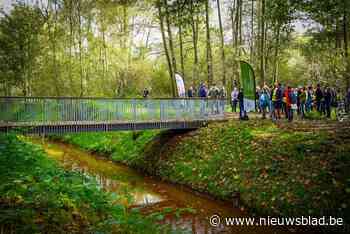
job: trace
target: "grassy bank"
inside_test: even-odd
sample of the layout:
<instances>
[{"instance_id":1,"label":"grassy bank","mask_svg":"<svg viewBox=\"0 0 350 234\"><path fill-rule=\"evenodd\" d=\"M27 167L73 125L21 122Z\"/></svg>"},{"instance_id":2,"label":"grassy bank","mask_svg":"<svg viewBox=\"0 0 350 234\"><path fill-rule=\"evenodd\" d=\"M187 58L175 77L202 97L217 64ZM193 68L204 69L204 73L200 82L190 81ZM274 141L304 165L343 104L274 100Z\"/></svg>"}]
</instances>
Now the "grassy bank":
<instances>
[{"instance_id":1,"label":"grassy bank","mask_svg":"<svg viewBox=\"0 0 350 234\"><path fill-rule=\"evenodd\" d=\"M51 233L164 233L164 228L156 224L151 219L143 217L136 212L128 210L123 206L118 204L119 195L106 193L99 188L95 180L85 177L78 173L65 171L52 160L48 158L40 147L26 142L14 135L0 135L0 231L7 233Z\"/></svg>"},{"instance_id":2,"label":"grassy bank","mask_svg":"<svg viewBox=\"0 0 350 234\"><path fill-rule=\"evenodd\" d=\"M136 168L142 169L144 160L143 156L145 147L150 144L155 137L161 132L159 131L153 130L151 131L143 131L133 132L129 131L123 132L94 133L69 134L62 136L53 136L50 138L61 140L78 146L81 148L90 152L95 152L103 155L115 161L123 163Z\"/></svg>"},{"instance_id":3,"label":"grassy bank","mask_svg":"<svg viewBox=\"0 0 350 234\"><path fill-rule=\"evenodd\" d=\"M234 122L214 124L196 131L187 133L165 132L160 133L149 131L136 133L83 134L66 136L66 140L87 149L110 154L114 160L123 162L170 181L190 186L197 190L209 193L219 198L226 199L231 199L239 193L243 204L252 211L260 214L293 216L309 215L313 216L330 215L346 218L349 222L350 169L350 133L344 131L336 132L332 131L324 132L318 130L306 132L297 130L293 128L282 129L269 122L256 122L252 121L238 124ZM86 140L90 138L91 144Z\"/></svg>"}]
</instances>

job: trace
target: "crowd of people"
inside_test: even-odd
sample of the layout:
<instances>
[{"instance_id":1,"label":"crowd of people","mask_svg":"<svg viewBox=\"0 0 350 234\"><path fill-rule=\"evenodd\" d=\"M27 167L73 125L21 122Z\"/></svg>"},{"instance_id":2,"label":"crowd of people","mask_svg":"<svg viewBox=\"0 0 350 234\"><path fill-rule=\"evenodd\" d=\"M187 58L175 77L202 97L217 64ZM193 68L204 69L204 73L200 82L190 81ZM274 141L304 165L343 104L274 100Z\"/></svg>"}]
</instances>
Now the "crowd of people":
<instances>
[{"instance_id":1,"label":"crowd of people","mask_svg":"<svg viewBox=\"0 0 350 234\"><path fill-rule=\"evenodd\" d=\"M272 120L277 120L282 118L282 114L289 121L293 121L295 114L297 114L300 118L304 119L306 114L316 110L319 114L331 119L332 108L337 107L339 100L344 100L346 111L350 112L350 88L344 97L340 97L339 92L334 88L327 86L322 87L319 83L314 87L311 86L294 88L290 86L285 86L280 83L277 83L271 88L266 85L261 88L257 88L256 93L257 111L262 114L262 118L266 118L268 114ZM224 85L220 88L214 84L208 89L205 83L201 83L198 88L198 89L191 87L187 90L187 97L190 98L197 97L202 98L223 99L227 99L227 93ZM246 115L244 108L244 90L234 87L230 96L230 101L232 112L236 112L239 107L240 117L242 120ZM143 97L146 98L149 96L149 91L146 87L143 92Z\"/></svg>"},{"instance_id":2,"label":"crowd of people","mask_svg":"<svg viewBox=\"0 0 350 234\"><path fill-rule=\"evenodd\" d=\"M258 110L262 114L262 118L266 118L266 114L270 112L270 117L274 120L281 119L282 113L288 121L292 121L294 117L295 113L301 118L305 118L305 114L315 110L321 115L325 116L327 118L331 118L332 108L337 107L340 98L336 89L328 86L323 87L319 84L315 87L310 86L306 87L293 88L289 86L284 86L278 82L271 90L268 86L265 86L256 90L256 95ZM349 104L350 102L350 90L346 94L345 102Z\"/></svg>"}]
</instances>

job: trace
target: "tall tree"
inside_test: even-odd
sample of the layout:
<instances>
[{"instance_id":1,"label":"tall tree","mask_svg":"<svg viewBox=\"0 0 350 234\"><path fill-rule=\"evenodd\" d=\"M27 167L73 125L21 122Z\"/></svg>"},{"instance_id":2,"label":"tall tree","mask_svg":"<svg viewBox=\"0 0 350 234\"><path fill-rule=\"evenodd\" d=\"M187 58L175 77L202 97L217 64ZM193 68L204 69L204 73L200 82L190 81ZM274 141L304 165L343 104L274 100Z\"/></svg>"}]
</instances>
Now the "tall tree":
<instances>
[{"instance_id":1,"label":"tall tree","mask_svg":"<svg viewBox=\"0 0 350 234\"><path fill-rule=\"evenodd\" d=\"M265 41L265 0L261 0L261 8L260 27L260 85L263 86L265 82Z\"/></svg>"},{"instance_id":2,"label":"tall tree","mask_svg":"<svg viewBox=\"0 0 350 234\"><path fill-rule=\"evenodd\" d=\"M254 53L254 1L256 0L251 0L251 33L250 38L251 36L250 41L250 63L253 63Z\"/></svg>"},{"instance_id":3,"label":"tall tree","mask_svg":"<svg viewBox=\"0 0 350 234\"><path fill-rule=\"evenodd\" d=\"M198 47L198 17L195 11L194 0L190 0L190 13L191 17L190 17L192 33L193 50L194 50L193 56L194 56L193 75L193 86L197 80L198 82L198 68L199 64Z\"/></svg>"},{"instance_id":4,"label":"tall tree","mask_svg":"<svg viewBox=\"0 0 350 234\"><path fill-rule=\"evenodd\" d=\"M82 56L83 51L82 42L83 38L82 31L82 4L81 0L78 0L77 10L78 26L78 40L79 58L79 65L80 83L80 96L82 97L84 94L84 85L83 66Z\"/></svg>"},{"instance_id":5,"label":"tall tree","mask_svg":"<svg viewBox=\"0 0 350 234\"><path fill-rule=\"evenodd\" d=\"M205 0L205 9L206 21L205 19L206 25L206 39L207 57L207 70L208 80L208 84L209 88L212 84L213 80L213 70L212 55L211 42L210 27L209 8L209 0Z\"/></svg>"},{"instance_id":6,"label":"tall tree","mask_svg":"<svg viewBox=\"0 0 350 234\"><path fill-rule=\"evenodd\" d=\"M172 93L173 96L176 96L176 94L174 82L174 72L168 48L167 43L165 32L164 21L164 14L162 10L162 4L161 0L160 0L155 4L157 5L159 21L160 23L160 27L162 38L164 50L164 54L165 53L168 66L168 69L171 83Z\"/></svg>"},{"instance_id":7,"label":"tall tree","mask_svg":"<svg viewBox=\"0 0 350 234\"><path fill-rule=\"evenodd\" d=\"M40 43L40 34L44 23L44 19L39 9L38 8L23 4L15 5L10 15L5 12L1 12L3 17L0 17L0 73L1 79L6 79L6 85L4 88L6 93L11 93L12 87L17 87L21 89L22 95L27 96L32 94L34 77L34 69L40 67L38 61L42 49Z\"/></svg>"},{"instance_id":8,"label":"tall tree","mask_svg":"<svg viewBox=\"0 0 350 234\"><path fill-rule=\"evenodd\" d=\"M217 0L218 16L219 23L220 35L220 39L221 45L220 43L221 48L222 72L222 82L223 86L226 86L226 72L225 55L224 40L224 36L222 20L221 13L220 0Z\"/></svg>"},{"instance_id":9,"label":"tall tree","mask_svg":"<svg viewBox=\"0 0 350 234\"><path fill-rule=\"evenodd\" d=\"M179 30L178 34L179 38L180 54L180 59L181 73L183 77L187 77L185 75L184 61L183 40L183 19L182 21L183 16L182 13L184 9L183 10L183 5L180 0L177 0L177 16L178 30Z\"/></svg>"},{"instance_id":10,"label":"tall tree","mask_svg":"<svg viewBox=\"0 0 350 234\"><path fill-rule=\"evenodd\" d=\"M348 6L349 8L348 2L347 0L343 0L343 29L344 47L344 54L346 66L345 78L347 87L346 87L348 91L350 88L350 74L349 76L350 70L350 65L348 47L348 24L349 26L348 17Z\"/></svg>"},{"instance_id":11,"label":"tall tree","mask_svg":"<svg viewBox=\"0 0 350 234\"><path fill-rule=\"evenodd\" d=\"M168 37L170 53L172 64L173 75L172 79L174 83L175 80L175 75L177 71L177 67L176 60L175 52L173 42L172 32L170 20L169 6L167 0L163 0L163 2L165 10L165 18L167 26ZM176 89L175 92L176 94Z\"/></svg>"}]
</instances>

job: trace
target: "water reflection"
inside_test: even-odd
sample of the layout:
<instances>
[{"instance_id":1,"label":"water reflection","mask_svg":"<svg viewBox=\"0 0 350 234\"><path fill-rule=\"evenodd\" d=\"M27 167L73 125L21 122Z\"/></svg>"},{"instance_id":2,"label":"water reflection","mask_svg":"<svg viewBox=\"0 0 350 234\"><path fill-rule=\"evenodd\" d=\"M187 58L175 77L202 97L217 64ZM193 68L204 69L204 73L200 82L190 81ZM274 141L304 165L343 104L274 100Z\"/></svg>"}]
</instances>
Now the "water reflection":
<instances>
[{"instance_id":1,"label":"water reflection","mask_svg":"<svg viewBox=\"0 0 350 234\"><path fill-rule=\"evenodd\" d=\"M153 204L163 200L160 196L147 187L142 185L140 178L135 174L125 173L126 171L124 167L116 165L108 161L96 157L86 153L65 146L57 147L57 144L44 144L46 152L57 160L61 162L66 169L76 171L90 177L94 177L100 186L107 191L119 193L122 192L130 194L132 198L130 205L138 205L143 206ZM130 176L130 181L126 178ZM110 176L114 175L112 179Z\"/></svg>"}]
</instances>

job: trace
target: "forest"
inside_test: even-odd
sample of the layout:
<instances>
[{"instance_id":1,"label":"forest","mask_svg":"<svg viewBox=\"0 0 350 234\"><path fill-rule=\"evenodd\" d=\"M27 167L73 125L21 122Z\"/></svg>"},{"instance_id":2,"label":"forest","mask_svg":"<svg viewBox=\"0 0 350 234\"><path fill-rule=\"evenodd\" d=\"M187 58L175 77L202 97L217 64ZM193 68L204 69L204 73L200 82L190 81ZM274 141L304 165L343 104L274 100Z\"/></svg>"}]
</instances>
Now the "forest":
<instances>
[{"instance_id":1,"label":"forest","mask_svg":"<svg viewBox=\"0 0 350 234\"><path fill-rule=\"evenodd\" d=\"M0 96L59 96L136 97L142 95L142 90L147 87L153 97L165 97L176 96L174 76L176 72L183 76L186 88L197 87L202 81L210 86L214 84L225 86L229 91L239 80L239 60L248 61L254 68L257 82L260 86L264 84L271 85L277 81L290 84L294 87L319 83L330 85L344 91L349 86L350 80L349 75L350 65L348 44L349 30L350 2L345 0L204 0L25 0L3 1L0 18Z\"/></svg>"},{"instance_id":2,"label":"forest","mask_svg":"<svg viewBox=\"0 0 350 234\"><path fill-rule=\"evenodd\" d=\"M120 233L124 234L191 233L350 233L350 63L349 52L350 0L0 0L0 233L94 233L99 234ZM266 218L277 219L277 225L266 225L256 221ZM309 218L306 223L286 223L305 217ZM230 218L238 222L227 223Z\"/></svg>"}]
</instances>

